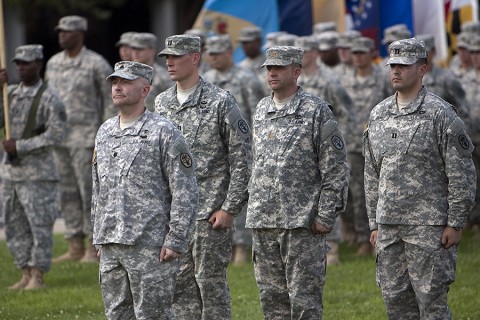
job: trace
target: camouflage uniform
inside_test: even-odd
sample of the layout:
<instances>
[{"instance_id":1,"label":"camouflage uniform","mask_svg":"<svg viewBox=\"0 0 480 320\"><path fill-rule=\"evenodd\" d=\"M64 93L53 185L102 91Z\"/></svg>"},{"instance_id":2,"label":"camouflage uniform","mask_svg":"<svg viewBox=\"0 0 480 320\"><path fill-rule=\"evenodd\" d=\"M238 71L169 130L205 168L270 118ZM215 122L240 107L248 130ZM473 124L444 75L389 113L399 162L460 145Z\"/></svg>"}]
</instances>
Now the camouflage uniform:
<instances>
[{"instance_id":1,"label":"camouflage uniform","mask_svg":"<svg viewBox=\"0 0 480 320\"><path fill-rule=\"evenodd\" d=\"M5 215L5 228L7 244L14 258L15 265L20 269L31 268L36 268L44 272L49 271L51 264L53 240L53 224L59 212L58 193L58 175L53 160L53 147L59 145L64 138L66 117L64 107L58 95L51 87L47 86L40 99L35 119L33 136L29 138L23 138L31 106L35 96L43 83L42 79L33 86L27 87L22 84L8 86L9 100L11 138L16 140L17 158L13 161L3 161L0 172L3 180L3 211ZM27 61L18 50L30 50L38 44L18 47L15 59ZM0 125L4 126L4 116L3 111L0 116ZM1 106L3 110L3 99Z\"/></svg>"},{"instance_id":2,"label":"camouflage uniform","mask_svg":"<svg viewBox=\"0 0 480 320\"><path fill-rule=\"evenodd\" d=\"M456 245L446 250L442 245L442 234L445 226L462 227L473 205L475 190L475 173L471 156L473 146L465 130L463 123L449 104L423 87L416 98L404 109L399 112L396 103L396 94L375 106L370 115L369 125L364 137L365 167L365 191L370 230L378 230L376 243L377 255L377 283L381 288L388 315L391 319L405 318L412 319L451 319L451 314L447 304L448 286L453 282L456 258ZM424 46L417 40L410 39L395 42L390 46L390 62L404 64L398 59L426 57ZM410 53L405 52L410 48Z\"/></svg>"},{"instance_id":3,"label":"camouflage uniform","mask_svg":"<svg viewBox=\"0 0 480 320\"><path fill-rule=\"evenodd\" d=\"M154 69L153 82L149 93L145 101L145 105L150 111L154 111L155 107L155 99L157 95L163 92L174 85L174 81L171 81L170 77L166 69L157 63L154 63L153 68Z\"/></svg>"},{"instance_id":4,"label":"camouflage uniform","mask_svg":"<svg viewBox=\"0 0 480 320\"><path fill-rule=\"evenodd\" d=\"M478 146L474 149L473 158L475 164L477 175L477 186L476 203L470 217L471 223L480 224L480 146L480 92L479 67L473 68L464 75L461 80L463 86L466 92L466 99L469 105L470 135L475 146ZM476 39L476 46L473 42L471 48L480 51L480 36L476 36L471 40Z\"/></svg>"},{"instance_id":5,"label":"camouflage uniform","mask_svg":"<svg viewBox=\"0 0 480 320\"><path fill-rule=\"evenodd\" d=\"M93 178L92 223L94 227L94 244L101 247L100 271L100 281L107 319L174 319L172 305L175 283L175 274L178 269L179 259L159 262L161 248L165 247L180 253L186 253L193 232L194 218L198 208L198 189L194 173L195 166L189 149L185 140L173 124L157 114L147 111L131 126L121 130L118 116L108 120L99 128L96 138L92 172ZM124 68L116 68L125 65L121 62L116 65L112 77L124 77L126 71L129 75L142 76L151 80L152 68L137 62Z\"/></svg>"},{"instance_id":6,"label":"camouflage uniform","mask_svg":"<svg viewBox=\"0 0 480 320\"><path fill-rule=\"evenodd\" d=\"M221 209L234 215L238 214L247 199L247 185L250 174L248 164L250 152L250 129L242 116L232 95L200 78L197 88L181 106L178 102L176 86L157 96L154 110L174 122L183 133L197 162L196 173L200 191L200 202L193 242L189 251L184 257L178 274L174 305L176 317L180 319L231 319L230 295L226 275L226 269L231 257L233 228L213 230L208 220L213 212ZM175 46L175 41L169 41L168 37L166 41L167 48L161 54L171 45Z\"/></svg>"},{"instance_id":7,"label":"camouflage uniform","mask_svg":"<svg viewBox=\"0 0 480 320\"><path fill-rule=\"evenodd\" d=\"M355 124L352 133L347 142L348 157L351 171L349 196L350 203L347 207L346 213L351 212L352 224L356 237L356 242L360 244L368 242L370 235L365 203L364 180L364 158L362 154L363 149L362 140L363 132L368 122L369 116L373 107L390 95L388 90L390 84L379 66L372 65L372 74L367 77L360 78L355 71L351 77L346 77L342 78L342 83L350 96L355 103L352 107L352 111L355 119ZM353 42L352 52L371 50L374 49L372 40L363 38L359 38Z\"/></svg>"},{"instance_id":8,"label":"camouflage uniform","mask_svg":"<svg viewBox=\"0 0 480 320\"><path fill-rule=\"evenodd\" d=\"M105 79L112 71L111 66L102 56L84 47L75 58L69 58L65 51L59 52L50 58L46 67L45 77L49 84L56 89L65 105L67 117L67 135L63 145L55 150L55 162L60 175L61 205L61 211L64 218L67 230L65 235L67 239L78 237L92 236L92 229L90 216L91 200L91 161L96 133L103 120L116 114L112 103L110 87Z\"/></svg>"},{"instance_id":9,"label":"camouflage uniform","mask_svg":"<svg viewBox=\"0 0 480 320\"><path fill-rule=\"evenodd\" d=\"M344 141L333 114L325 101L298 88L292 100L283 109L277 109L272 96L266 97L259 102L254 117L254 159L251 179L249 183L249 201L246 226L253 229L253 255L256 281L260 289L260 299L265 319L321 319L323 310L322 303L322 292L325 280L326 253L327 249L325 236L314 234L310 229L314 221L332 229L337 217L344 208L346 201L348 185L348 170ZM270 57L272 52L287 65L293 62L301 63L301 48L272 47L267 52L266 66L275 63Z\"/></svg>"}]
</instances>

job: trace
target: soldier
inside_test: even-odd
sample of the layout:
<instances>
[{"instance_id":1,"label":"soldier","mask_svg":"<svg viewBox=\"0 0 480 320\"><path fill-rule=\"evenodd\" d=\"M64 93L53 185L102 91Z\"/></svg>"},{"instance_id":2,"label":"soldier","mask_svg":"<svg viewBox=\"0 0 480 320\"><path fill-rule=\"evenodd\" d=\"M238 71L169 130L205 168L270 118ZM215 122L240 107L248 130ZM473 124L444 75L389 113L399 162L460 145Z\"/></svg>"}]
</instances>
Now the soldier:
<instances>
[{"instance_id":1,"label":"soldier","mask_svg":"<svg viewBox=\"0 0 480 320\"><path fill-rule=\"evenodd\" d=\"M69 243L68 252L54 259L54 262L69 260L81 260L85 262L97 262L96 251L91 242L92 231L91 220L91 187L92 183L91 166L95 135L101 123L106 119L116 114L111 100L110 89L105 81L105 77L111 73L112 69L108 62L100 55L84 47L84 39L87 28L87 20L79 16L66 16L61 18L55 29L58 33L59 44L63 50L51 57L47 64L45 76L51 86L57 90L65 106L67 117L67 133L63 144L55 150L55 161L60 177L61 205L61 212L65 220L66 230L65 237ZM89 241L85 251L84 237Z\"/></svg>"},{"instance_id":2,"label":"soldier","mask_svg":"<svg viewBox=\"0 0 480 320\"><path fill-rule=\"evenodd\" d=\"M132 38L135 33L136 32L126 32L121 34L120 40L116 42L116 47L118 47L120 61L128 61L132 60L132 49L130 46L130 44L132 40Z\"/></svg>"},{"instance_id":3,"label":"soldier","mask_svg":"<svg viewBox=\"0 0 480 320\"><path fill-rule=\"evenodd\" d=\"M93 164L93 189L92 222L94 229L94 244L99 248L101 288L107 319L173 319L172 301L175 285L175 277L179 264L178 256L187 251L193 230L194 219L198 206L198 191L194 171L194 162L186 141L173 124L157 114L146 110L145 103L153 78L153 67L129 60L116 63L114 72L106 78L111 81L113 104L120 109L120 115L107 120L99 129L96 137Z\"/></svg>"},{"instance_id":4,"label":"soldier","mask_svg":"<svg viewBox=\"0 0 480 320\"><path fill-rule=\"evenodd\" d=\"M347 141L348 158L350 166L350 170L349 199L344 217L344 239L350 243L358 245L357 256L363 256L373 253L373 248L369 242L370 231L369 229L365 203L364 182L364 158L362 154L362 136L371 111L374 106L390 95L389 91L390 84L381 70L379 66L374 64L373 60L375 56L375 45L373 40L367 37L359 37L353 41L351 50L354 70L352 76L342 78L342 83L349 95L355 103L351 109L355 119L355 123L352 127L350 137ZM349 225L353 234L345 233Z\"/></svg>"},{"instance_id":5,"label":"soldier","mask_svg":"<svg viewBox=\"0 0 480 320\"><path fill-rule=\"evenodd\" d=\"M371 243L376 246L377 258L377 283L381 289L389 319L452 319L447 303L447 295L450 284L454 282L457 250L466 218L474 204L475 188L475 171L471 156L474 147L461 120L451 105L429 91L422 83L422 78L427 70L427 54L423 41L413 38L393 42L389 48L390 54L391 82L397 93L375 106L371 113L368 128L364 136L365 168L365 186L367 209L371 234Z\"/></svg>"},{"instance_id":6,"label":"soldier","mask_svg":"<svg viewBox=\"0 0 480 320\"><path fill-rule=\"evenodd\" d=\"M250 129L232 95L202 79L197 72L200 59L200 37L188 35L175 35L167 38L165 42L165 49L158 54L166 57L167 69L176 85L158 96L155 101L155 110L176 124L183 133L197 162L196 175L200 193L200 203L196 221L196 227L193 241L187 254L183 256L177 279L176 290L174 298L174 309L176 317L180 319L232 319L231 306L226 271L232 252L233 221L247 200L247 185L250 174L248 163L250 162L251 134Z\"/></svg>"},{"instance_id":7,"label":"soldier","mask_svg":"<svg viewBox=\"0 0 480 320\"><path fill-rule=\"evenodd\" d=\"M242 48L246 56L239 64L239 66L250 69L257 75L264 70L261 67L261 66L265 59L265 55L262 51L262 31L259 27L255 26L250 26L240 29L240 35L237 40L241 43Z\"/></svg>"},{"instance_id":8,"label":"soldier","mask_svg":"<svg viewBox=\"0 0 480 320\"><path fill-rule=\"evenodd\" d=\"M462 80L463 86L466 92L466 100L470 107L470 112L469 116L470 122L470 132L474 146L480 146L480 76L480 34L472 35L468 45L469 52L472 62L472 69L466 73ZM473 210L469 218L469 223L472 225L480 225L480 178L477 178L477 189L475 205ZM473 159L476 167L477 177L480 177L480 148L476 147L473 153ZM478 228L476 237L479 237Z\"/></svg>"},{"instance_id":9,"label":"soldier","mask_svg":"<svg viewBox=\"0 0 480 320\"><path fill-rule=\"evenodd\" d=\"M233 50L231 41L229 35L216 35L208 38L207 41L206 50L210 58L212 69L203 75L205 80L231 93L237 101L243 116L251 126L251 120L256 104L265 96L260 83L256 75L250 70L234 64L233 57Z\"/></svg>"},{"instance_id":10,"label":"soldier","mask_svg":"<svg viewBox=\"0 0 480 320\"><path fill-rule=\"evenodd\" d=\"M184 32L184 34L195 35L200 37L201 41L201 60L199 68L199 74L202 75L206 73L207 71L211 69L209 64L208 61L208 55L206 52L206 43L207 33L201 29L193 28L194 29L189 29Z\"/></svg>"},{"instance_id":11,"label":"soldier","mask_svg":"<svg viewBox=\"0 0 480 320\"><path fill-rule=\"evenodd\" d=\"M423 83L429 90L431 92L437 95L452 105L457 111L460 117L465 123L467 128L470 129L469 114L469 108L466 99L466 94L460 81L456 78L452 72L447 69L442 68L435 65L434 61L436 53L435 44L435 40L433 36L429 34L422 34L415 37L423 41L427 52L427 72L423 78Z\"/></svg>"},{"instance_id":12,"label":"soldier","mask_svg":"<svg viewBox=\"0 0 480 320\"><path fill-rule=\"evenodd\" d=\"M354 68L353 66L351 49L353 41L361 36L360 32L356 30L349 30L342 33L340 33L338 43L337 45L339 58L340 60L340 64L338 68L339 73L338 78L346 77L348 78L352 76Z\"/></svg>"},{"instance_id":13,"label":"soldier","mask_svg":"<svg viewBox=\"0 0 480 320\"><path fill-rule=\"evenodd\" d=\"M154 111L154 101L156 96L175 84L170 79L169 75L165 68L159 64L155 62L155 57L157 52L156 47L157 37L151 33L137 33L131 38L130 46L132 49L132 60L138 62L152 66L154 70L153 81L150 92L145 101L146 106L150 111Z\"/></svg>"},{"instance_id":14,"label":"soldier","mask_svg":"<svg viewBox=\"0 0 480 320\"><path fill-rule=\"evenodd\" d=\"M319 44L319 55L320 59L316 59L319 64L324 66L333 72L337 72L337 70L340 66L340 60L338 52L338 46L337 48L339 38L339 34L335 31L325 31L317 36Z\"/></svg>"},{"instance_id":15,"label":"soldier","mask_svg":"<svg viewBox=\"0 0 480 320\"><path fill-rule=\"evenodd\" d=\"M348 143L351 128L354 122L353 113L352 115L353 104L352 100L336 76L329 70L324 65L320 66L316 63L318 56L318 40L313 36L300 37L296 40L295 45L303 49L302 68L302 73L299 77L297 83L304 91L322 98L331 104L333 113L337 120L340 130L344 135ZM327 254L327 265L336 265L340 263L339 250L339 244L341 240L341 233L342 223L339 216L333 230L327 236L327 241L330 248Z\"/></svg>"},{"instance_id":16,"label":"soldier","mask_svg":"<svg viewBox=\"0 0 480 320\"><path fill-rule=\"evenodd\" d=\"M322 303L322 292L325 281L325 271L327 246L325 235L331 231L339 214L345 207L348 185L348 169L344 139L337 127L337 123L328 105L323 99L307 93L297 86L297 79L301 72L303 49L296 47L277 46L267 50L265 64L273 94L259 101L254 118L254 155L253 170L249 186L249 201L247 215L247 228L253 228L253 257L256 280L260 290L260 300L265 319L321 319L323 310Z\"/></svg>"},{"instance_id":17,"label":"soldier","mask_svg":"<svg viewBox=\"0 0 480 320\"><path fill-rule=\"evenodd\" d=\"M52 262L53 224L59 213L58 192L58 177L53 158L53 148L61 143L65 136L66 116L64 107L57 93L41 79L40 73L43 66L43 47L39 45L27 45L16 48L14 60L21 83L8 87L11 138L2 141L6 156L0 170L3 182L3 211L5 215L5 228L7 244L13 256L16 267L22 271L21 280L8 288L13 289L35 289L44 287L43 274L49 271ZM4 68L0 72L0 86L7 82L7 72ZM5 126L5 116L0 113L0 125Z\"/></svg>"},{"instance_id":18,"label":"soldier","mask_svg":"<svg viewBox=\"0 0 480 320\"><path fill-rule=\"evenodd\" d=\"M449 68L457 78L461 80L466 73L472 68L472 65L470 53L468 49L468 43L471 36L470 33L462 32L456 36L456 50L457 52L452 58L449 65Z\"/></svg>"}]
</instances>

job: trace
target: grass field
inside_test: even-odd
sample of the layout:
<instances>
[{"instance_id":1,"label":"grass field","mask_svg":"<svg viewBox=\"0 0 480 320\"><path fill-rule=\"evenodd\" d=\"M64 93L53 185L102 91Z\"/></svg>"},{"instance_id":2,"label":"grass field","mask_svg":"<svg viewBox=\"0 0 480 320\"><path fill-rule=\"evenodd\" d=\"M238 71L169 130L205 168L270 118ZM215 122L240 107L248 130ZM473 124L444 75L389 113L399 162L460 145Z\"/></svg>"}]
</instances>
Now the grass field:
<instances>
[{"instance_id":1,"label":"grass field","mask_svg":"<svg viewBox=\"0 0 480 320\"><path fill-rule=\"evenodd\" d=\"M0 320L52 319L75 320L105 319L100 291L98 284L98 266L93 264L65 263L53 266L52 270L46 276L47 289L34 292L18 291L12 292L5 288L18 280L20 273L14 268L10 254L4 241L0 241ZM354 249L341 246L342 265L328 268L326 285L324 291L324 319L351 319L367 320L387 319L379 290L375 285L374 257L358 258L354 256ZM456 320L480 319L480 240L473 240L471 231L466 231L461 245L457 267L457 281L452 285L449 297L449 302ZM231 290L234 320L251 320L262 319L257 290L251 264L243 266L233 266L229 268L229 279ZM60 234L55 236L54 256L62 253L67 247Z\"/></svg>"}]
</instances>

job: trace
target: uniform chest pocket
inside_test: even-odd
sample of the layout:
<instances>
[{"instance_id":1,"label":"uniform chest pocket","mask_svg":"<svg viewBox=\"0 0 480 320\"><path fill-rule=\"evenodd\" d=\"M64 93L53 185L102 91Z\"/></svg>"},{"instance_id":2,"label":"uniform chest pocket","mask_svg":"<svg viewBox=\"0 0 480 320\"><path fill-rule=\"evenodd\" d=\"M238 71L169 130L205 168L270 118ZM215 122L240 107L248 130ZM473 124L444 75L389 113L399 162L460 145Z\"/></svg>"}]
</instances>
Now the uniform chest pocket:
<instances>
[{"instance_id":1,"label":"uniform chest pocket","mask_svg":"<svg viewBox=\"0 0 480 320\"><path fill-rule=\"evenodd\" d=\"M418 157L422 157L426 154L426 150L429 150L435 143L433 124L433 122L429 120L422 120L420 121L416 121L410 124L405 124L405 128L401 131L402 137L402 147L401 152L413 156Z\"/></svg>"},{"instance_id":2,"label":"uniform chest pocket","mask_svg":"<svg viewBox=\"0 0 480 320\"><path fill-rule=\"evenodd\" d=\"M139 144L135 144L128 148L126 148L120 153L121 159L121 168L120 175L123 176L127 176L134 161L138 154L142 148L143 147Z\"/></svg>"}]
</instances>

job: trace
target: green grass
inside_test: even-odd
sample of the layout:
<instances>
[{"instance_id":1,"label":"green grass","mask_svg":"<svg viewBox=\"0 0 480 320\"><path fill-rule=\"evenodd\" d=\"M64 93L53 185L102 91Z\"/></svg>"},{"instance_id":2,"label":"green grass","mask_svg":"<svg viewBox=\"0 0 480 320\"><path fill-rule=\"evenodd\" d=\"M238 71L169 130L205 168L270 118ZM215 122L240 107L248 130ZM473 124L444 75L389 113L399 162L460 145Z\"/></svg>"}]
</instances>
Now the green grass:
<instances>
[{"instance_id":1,"label":"green grass","mask_svg":"<svg viewBox=\"0 0 480 320\"><path fill-rule=\"evenodd\" d=\"M34 292L22 291L11 291L5 288L17 281L21 273L16 270L4 241L0 241L0 320L53 319L69 320L74 319L86 320L93 319L105 319L98 281L98 266L93 264L65 263L53 266L51 271L46 276L47 289ZM341 245L341 253L342 265L328 268L326 285L324 291L324 319L356 319L361 320L386 319L385 311L379 288L375 284L374 257L358 258L354 256L354 249ZM457 280L451 287L449 302L456 320L480 319L480 309L478 305L480 293L480 241L473 239L472 231L466 231L461 245L457 267ZM229 271L229 280L232 297L234 320L251 320L262 319L257 289L251 264L243 266L230 266ZM60 235L55 235L54 256L58 255L66 251L66 244Z\"/></svg>"}]
</instances>

